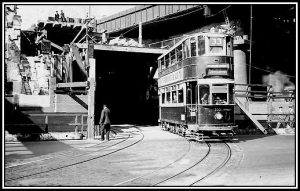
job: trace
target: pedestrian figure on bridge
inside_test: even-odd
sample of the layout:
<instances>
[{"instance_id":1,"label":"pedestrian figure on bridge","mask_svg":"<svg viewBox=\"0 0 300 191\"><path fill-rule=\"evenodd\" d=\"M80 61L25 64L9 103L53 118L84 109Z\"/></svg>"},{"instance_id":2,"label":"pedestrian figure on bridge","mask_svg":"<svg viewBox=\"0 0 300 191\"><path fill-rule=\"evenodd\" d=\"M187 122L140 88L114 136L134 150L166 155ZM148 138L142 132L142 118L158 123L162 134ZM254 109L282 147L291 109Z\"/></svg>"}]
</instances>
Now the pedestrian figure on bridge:
<instances>
[{"instance_id":1,"label":"pedestrian figure on bridge","mask_svg":"<svg viewBox=\"0 0 300 191\"><path fill-rule=\"evenodd\" d=\"M55 16L55 21L58 21L59 19L59 15L58 11L56 11Z\"/></svg>"},{"instance_id":2,"label":"pedestrian figure on bridge","mask_svg":"<svg viewBox=\"0 0 300 191\"><path fill-rule=\"evenodd\" d=\"M60 12L62 22L67 22L65 17L64 14L63 10L61 10L61 14Z\"/></svg>"},{"instance_id":3,"label":"pedestrian figure on bridge","mask_svg":"<svg viewBox=\"0 0 300 191\"><path fill-rule=\"evenodd\" d=\"M110 127L111 122L110 119L110 111L105 103L103 106L103 110L101 111L101 115L99 123L100 127L101 136L101 140L103 141L106 134L106 140L109 141Z\"/></svg>"}]
</instances>

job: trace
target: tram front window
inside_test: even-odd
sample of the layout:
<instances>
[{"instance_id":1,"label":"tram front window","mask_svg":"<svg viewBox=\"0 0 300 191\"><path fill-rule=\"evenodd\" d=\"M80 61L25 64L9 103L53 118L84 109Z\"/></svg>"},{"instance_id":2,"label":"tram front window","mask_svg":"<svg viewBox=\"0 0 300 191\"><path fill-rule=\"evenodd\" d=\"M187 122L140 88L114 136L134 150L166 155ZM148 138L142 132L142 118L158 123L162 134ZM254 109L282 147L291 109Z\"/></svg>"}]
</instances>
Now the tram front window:
<instances>
[{"instance_id":1,"label":"tram front window","mask_svg":"<svg viewBox=\"0 0 300 191\"><path fill-rule=\"evenodd\" d=\"M209 85L200 85L199 88L200 104L209 104L210 100L209 102L209 93L210 95L209 89Z\"/></svg>"},{"instance_id":2,"label":"tram front window","mask_svg":"<svg viewBox=\"0 0 300 191\"><path fill-rule=\"evenodd\" d=\"M213 100L213 104L226 104L227 102L227 94L225 93L213 93L212 96Z\"/></svg>"}]
</instances>

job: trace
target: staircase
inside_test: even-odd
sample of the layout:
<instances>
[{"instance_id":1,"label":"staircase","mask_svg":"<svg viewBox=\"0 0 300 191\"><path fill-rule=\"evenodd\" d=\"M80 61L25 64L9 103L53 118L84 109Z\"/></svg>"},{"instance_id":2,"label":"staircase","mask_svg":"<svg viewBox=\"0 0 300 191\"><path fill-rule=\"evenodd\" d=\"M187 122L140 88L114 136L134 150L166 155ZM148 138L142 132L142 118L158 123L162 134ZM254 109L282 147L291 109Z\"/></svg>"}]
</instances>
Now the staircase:
<instances>
[{"instance_id":1,"label":"staircase","mask_svg":"<svg viewBox=\"0 0 300 191\"><path fill-rule=\"evenodd\" d=\"M280 134L291 134L295 133L295 127L294 129L295 119L295 91L291 90L280 92L271 92L271 86L262 85L258 84L235 84L235 101L238 106L263 134L269 134L273 133Z\"/></svg>"}]
</instances>

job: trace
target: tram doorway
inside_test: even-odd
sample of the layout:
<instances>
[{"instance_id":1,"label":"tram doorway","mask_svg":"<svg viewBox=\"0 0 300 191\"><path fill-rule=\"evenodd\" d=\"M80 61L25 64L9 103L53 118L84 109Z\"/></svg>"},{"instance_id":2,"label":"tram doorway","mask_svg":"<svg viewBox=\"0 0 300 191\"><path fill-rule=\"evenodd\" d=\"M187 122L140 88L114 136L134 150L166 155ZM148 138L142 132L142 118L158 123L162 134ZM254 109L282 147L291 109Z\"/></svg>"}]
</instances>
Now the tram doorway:
<instances>
[{"instance_id":1,"label":"tram doorway","mask_svg":"<svg viewBox=\"0 0 300 191\"><path fill-rule=\"evenodd\" d=\"M95 124L99 122L102 106L105 102L111 109L112 124L122 124L126 123L131 124L155 124L158 120L158 102L157 91L151 91L152 96L148 94L150 87L157 86L156 79L149 79L150 67L152 67L156 64L157 54L147 54L139 53L95 50L94 56L96 60L96 81L95 104Z\"/></svg>"}]
</instances>

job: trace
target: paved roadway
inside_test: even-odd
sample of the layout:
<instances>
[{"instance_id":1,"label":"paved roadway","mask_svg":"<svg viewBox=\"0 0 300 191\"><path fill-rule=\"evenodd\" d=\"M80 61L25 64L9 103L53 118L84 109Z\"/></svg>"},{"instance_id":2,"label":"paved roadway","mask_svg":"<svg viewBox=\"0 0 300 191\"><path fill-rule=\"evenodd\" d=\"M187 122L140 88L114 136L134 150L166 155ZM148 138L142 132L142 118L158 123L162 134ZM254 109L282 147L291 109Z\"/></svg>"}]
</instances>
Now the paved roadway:
<instances>
[{"instance_id":1,"label":"paved roadway","mask_svg":"<svg viewBox=\"0 0 300 191\"><path fill-rule=\"evenodd\" d=\"M239 136L239 142L229 143L230 150L227 151L223 143L210 143L212 144L190 142L183 138L155 127L150 126L146 127L118 126L114 127L115 133L110 142L101 142L97 140L77 140L55 141L25 142L5 142L5 149L4 185L8 187L48 186L49 187L66 186L77 187L75 186L110 187L116 186L121 187L180 186L208 186L257 187L261 186L274 187L281 186L290 188L297 187L296 180L296 141L295 136L286 135L266 136L251 135L247 136ZM231 156L225 164L221 163L227 156ZM224 165L211 174L212 170L220 165ZM204 160L208 151L211 151L206 159Z\"/></svg>"}]
</instances>

